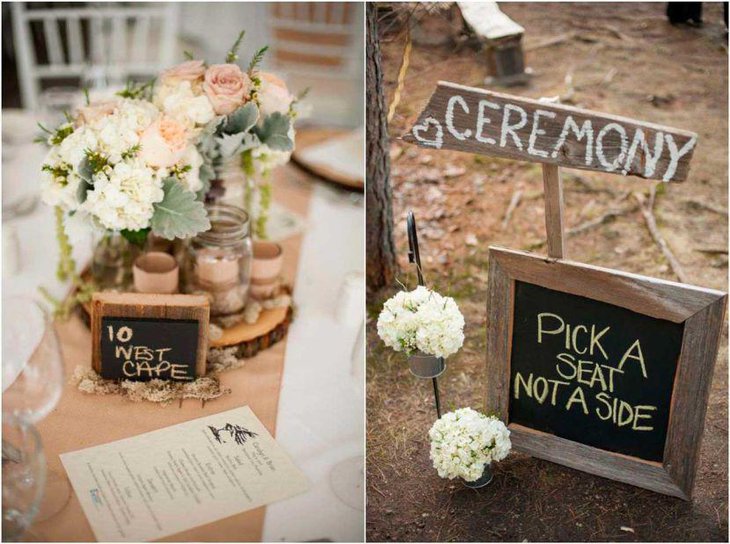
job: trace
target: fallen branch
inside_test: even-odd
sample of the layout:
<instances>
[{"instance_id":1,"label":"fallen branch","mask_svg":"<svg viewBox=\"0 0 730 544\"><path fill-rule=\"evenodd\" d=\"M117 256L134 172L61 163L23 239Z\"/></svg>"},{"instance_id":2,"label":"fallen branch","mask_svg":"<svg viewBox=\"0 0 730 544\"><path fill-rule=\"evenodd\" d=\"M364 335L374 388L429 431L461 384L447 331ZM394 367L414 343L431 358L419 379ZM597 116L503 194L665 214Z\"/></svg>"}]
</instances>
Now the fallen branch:
<instances>
[{"instance_id":1,"label":"fallen branch","mask_svg":"<svg viewBox=\"0 0 730 544\"><path fill-rule=\"evenodd\" d=\"M640 206L635 205L626 208L610 210L598 217L587 221L581 224L566 230L565 233L567 237L577 235L612 221L618 217L635 212ZM526 249L531 251L542 247L547 244L547 240L542 240L530 244Z\"/></svg>"},{"instance_id":2,"label":"fallen branch","mask_svg":"<svg viewBox=\"0 0 730 544\"><path fill-rule=\"evenodd\" d=\"M586 178L582 176L573 174L574 175L566 176L566 180L573 181L584 189L581 192L577 189L565 189L571 191L589 193L606 193L614 196L616 195L616 191L610 188L597 187L590 181Z\"/></svg>"},{"instance_id":3,"label":"fallen branch","mask_svg":"<svg viewBox=\"0 0 730 544\"><path fill-rule=\"evenodd\" d=\"M570 32L548 38L537 42L533 44L528 44L522 49L526 52L533 51L541 48L548 47L559 44L572 39L575 37L575 32Z\"/></svg>"},{"instance_id":4,"label":"fallen branch","mask_svg":"<svg viewBox=\"0 0 730 544\"><path fill-rule=\"evenodd\" d=\"M655 198L656 190L656 186L652 186L650 197L648 203L644 194L638 193L633 193L634 199L639 203L639 207L651 236L660 249L678 279L683 283L687 283L687 277L678 261L659 231L653 212L653 205Z\"/></svg>"},{"instance_id":5,"label":"fallen branch","mask_svg":"<svg viewBox=\"0 0 730 544\"><path fill-rule=\"evenodd\" d=\"M719 254L723 254L728 255L728 247L700 247L693 250L695 251L708 254L716 255Z\"/></svg>"},{"instance_id":6,"label":"fallen branch","mask_svg":"<svg viewBox=\"0 0 730 544\"><path fill-rule=\"evenodd\" d=\"M693 199L689 199L684 201L689 205L694 208L698 208L707 210L715 213L721 215L728 216L728 209L712 204L703 202L699 200Z\"/></svg>"},{"instance_id":7,"label":"fallen branch","mask_svg":"<svg viewBox=\"0 0 730 544\"><path fill-rule=\"evenodd\" d=\"M523 192L521 188L514 191L512 196L501 225L503 231L506 229L512 216L514 211L520 203Z\"/></svg>"}]
</instances>

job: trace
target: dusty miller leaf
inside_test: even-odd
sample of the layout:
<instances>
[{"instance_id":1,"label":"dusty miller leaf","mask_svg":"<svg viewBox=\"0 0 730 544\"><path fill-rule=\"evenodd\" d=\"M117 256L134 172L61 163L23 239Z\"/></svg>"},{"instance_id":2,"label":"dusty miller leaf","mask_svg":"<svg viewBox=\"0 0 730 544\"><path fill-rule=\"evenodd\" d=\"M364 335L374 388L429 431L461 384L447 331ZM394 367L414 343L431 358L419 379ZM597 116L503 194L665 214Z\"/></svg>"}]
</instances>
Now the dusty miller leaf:
<instances>
[{"instance_id":1,"label":"dusty miller leaf","mask_svg":"<svg viewBox=\"0 0 730 544\"><path fill-rule=\"evenodd\" d=\"M254 132L262 142L272 149L282 151L290 151L294 148L292 140L288 136L290 125L290 118L279 112L275 112L265 118L261 126L254 128Z\"/></svg>"},{"instance_id":2,"label":"dusty miller leaf","mask_svg":"<svg viewBox=\"0 0 730 544\"><path fill-rule=\"evenodd\" d=\"M210 228L210 224L203 203L197 200L195 193L189 192L173 178L168 178L163 181L164 198L161 202L154 204L155 210L151 222L152 231L160 237L170 240L177 238L187 238Z\"/></svg>"},{"instance_id":3,"label":"dusty miller leaf","mask_svg":"<svg viewBox=\"0 0 730 544\"><path fill-rule=\"evenodd\" d=\"M222 127L222 134L237 134L243 132L247 132L255 125L258 120L259 114L259 110L255 103L249 102L229 115Z\"/></svg>"}]
</instances>

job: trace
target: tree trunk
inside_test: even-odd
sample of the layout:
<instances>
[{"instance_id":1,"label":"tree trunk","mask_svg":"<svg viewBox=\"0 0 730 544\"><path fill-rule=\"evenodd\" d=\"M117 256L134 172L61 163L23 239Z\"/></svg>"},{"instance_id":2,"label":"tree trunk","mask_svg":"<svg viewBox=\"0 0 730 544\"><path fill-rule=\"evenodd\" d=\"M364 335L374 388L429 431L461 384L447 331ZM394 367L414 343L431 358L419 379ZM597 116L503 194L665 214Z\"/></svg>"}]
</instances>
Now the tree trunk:
<instances>
[{"instance_id":1,"label":"tree trunk","mask_svg":"<svg viewBox=\"0 0 730 544\"><path fill-rule=\"evenodd\" d=\"M366 265L367 286L369 290L376 290L393 283L397 266L392 232L393 226L390 182L389 145L383 87L383 78L377 24L377 9L375 3L367 3L366 87L367 91L367 130L366 211Z\"/></svg>"}]
</instances>

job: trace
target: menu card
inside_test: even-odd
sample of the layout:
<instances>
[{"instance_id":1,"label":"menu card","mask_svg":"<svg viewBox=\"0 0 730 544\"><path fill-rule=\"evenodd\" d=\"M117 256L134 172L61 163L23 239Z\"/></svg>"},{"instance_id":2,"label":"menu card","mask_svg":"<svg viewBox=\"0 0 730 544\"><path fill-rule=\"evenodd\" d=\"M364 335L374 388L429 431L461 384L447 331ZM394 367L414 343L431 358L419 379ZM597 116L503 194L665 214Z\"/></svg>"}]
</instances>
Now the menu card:
<instances>
[{"instance_id":1,"label":"menu card","mask_svg":"<svg viewBox=\"0 0 730 544\"><path fill-rule=\"evenodd\" d=\"M136 541L157 539L302 493L309 488L308 480L276 442L249 407L242 407L114 442L60 455L62 462L98 541Z\"/></svg>"}]
</instances>

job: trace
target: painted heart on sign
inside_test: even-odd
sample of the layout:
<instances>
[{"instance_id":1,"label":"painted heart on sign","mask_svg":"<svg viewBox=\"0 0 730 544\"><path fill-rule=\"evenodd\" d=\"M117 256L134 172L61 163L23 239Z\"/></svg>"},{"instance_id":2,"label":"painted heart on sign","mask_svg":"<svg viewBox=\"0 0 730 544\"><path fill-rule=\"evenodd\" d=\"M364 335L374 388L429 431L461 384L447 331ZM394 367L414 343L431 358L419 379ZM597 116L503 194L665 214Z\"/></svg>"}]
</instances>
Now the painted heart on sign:
<instances>
[{"instance_id":1,"label":"painted heart on sign","mask_svg":"<svg viewBox=\"0 0 730 544\"><path fill-rule=\"evenodd\" d=\"M419 141L422 145L429 146L439 149L442 147L443 141L443 129L439 121L432 117L425 118L421 124L414 125L411 131L415 139ZM431 126L435 126L436 130L435 139L423 138L422 133L428 133Z\"/></svg>"}]
</instances>

